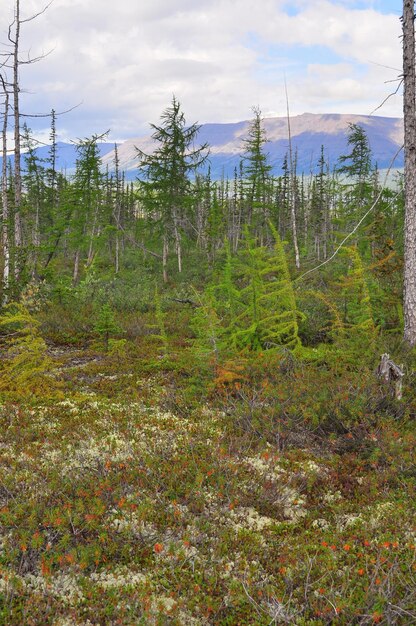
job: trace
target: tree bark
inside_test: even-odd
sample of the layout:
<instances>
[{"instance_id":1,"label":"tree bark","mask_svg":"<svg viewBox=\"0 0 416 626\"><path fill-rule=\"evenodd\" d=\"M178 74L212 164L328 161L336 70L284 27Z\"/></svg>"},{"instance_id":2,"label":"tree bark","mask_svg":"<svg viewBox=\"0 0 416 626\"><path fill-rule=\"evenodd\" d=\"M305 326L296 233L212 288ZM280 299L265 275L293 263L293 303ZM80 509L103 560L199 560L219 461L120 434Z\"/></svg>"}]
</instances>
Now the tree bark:
<instances>
[{"instance_id":1,"label":"tree bark","mask_svg":"<svg viewBox=\"0 0 416 626\"><path fill-rule=\"evenodd\" d=\"M404 339L411 346L416 346L416 112L415 93L416 89L415 62L414 0L404 0L403 5L403 73L404 95L403 101L404 121L405 189L404 275Z\"/></svg>"},{"instance_id":2,"label":"tree bark","mask_svg":"<svg viewBox=\"0 0 416 626\"><path fill-rule=\"evenodd\" d=\"M290 206L290 217L294 250L295 254L295 265L297 269L300 269L300 259L298 243L296 210L296 165L293 158L292 142L290 120L289 103L286 85L285 83L286 95L287 117L289 148L290 178L289 198Z\"/></svg>"},{"instance_id":3,"label":"tree bark","mask_svg":"<svg viewBox=\"0 0 416 626\"><path fill-rule=\"evenodd\" d=\"M168 256L168 244L166 236L164 236L163 239L163 255L162 260L163 272L163 276L164 284L168 282L167 264Z\"/></svg>"},{"instance_id":4,"label":"tree bark","mask_svg":"<svg viewBox=\"0 0 416 626\"><path fill-rule=\"evenodd\" d=\"M5 99L4 106L4 112L2 134L2 187L1 191L2 195L2 241L3 263L3 286L2 303L6 305L7 299L7 291L9 286L10 266L10 253L9 230L9 209L7 187L7 136L8 120L9 96L4 79L1 76L2 85Z\"/></svg>"},{"instance_id":5,"label":"tree bark","mask_svg":"<svg viewBox=\"0 0 416 626\"><path fill-rule=\"evenodd\" d=\"M73 280L73 286L75 286L78 284L79 274L80 252L79 247L76 251L74 259Z\"/></svg>"},{"instance_id":6,"label":"tree bark","mask_svg":"<svg viewBox=\"0 0 416 626\"><path fill-rule=\"evenodd\" d=\"M15 29L13 43L13 98L14 120L14 188L15 196L14 219L14 233L16 250L15 261L15 275L16 281L19 277L20 271L19 255L18 251L22 244L21 208L22 196L21 156L20 123L20 109L19 96L20 92L19 77L19 51L20 29L21 24L20 17L20 0L15 0Z\"/></svg>"}]
</instances>

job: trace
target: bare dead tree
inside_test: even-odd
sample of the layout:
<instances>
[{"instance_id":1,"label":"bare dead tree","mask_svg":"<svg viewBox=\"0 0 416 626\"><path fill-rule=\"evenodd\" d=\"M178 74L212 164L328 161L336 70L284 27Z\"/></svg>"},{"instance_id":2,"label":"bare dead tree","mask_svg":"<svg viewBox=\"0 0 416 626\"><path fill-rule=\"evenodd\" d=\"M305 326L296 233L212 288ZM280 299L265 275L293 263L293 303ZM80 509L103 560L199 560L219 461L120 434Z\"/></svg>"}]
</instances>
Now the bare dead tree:
<instances>
[{"instance_id":1,"label":"bare dead tree","mask_svg":"<svg viewBox=\"0 0 416 626\"><path fill-rule=\"evenodd\" d=\"M289 189L290 217L291 221L292 235L295 254L295 264L297 269L300 269L300 259L298 241L296 211L296 167L293 155L291 131L290 119L289 102L286 81L285 82L286 103L287 111L288 139L289 141L289 164L290 168Z\"/></svg>"},{"instance_id":2,"label":"bare dead tree","mask_svg":"<svg viewBox=\"0 0 416 626\"><path fill-rule=\"evenodd\" d=\"M7 188L7 135L9 107L9 94L6 82L4 77L0 72L0 81L4 97L3 110L2 141L2 163L1 186L2 210L1 229L1 233L3 260L3 266L2 271L3 277L2 286L3 290L2 295L2 302L4 305L7 301L7 293L9 285L10 269L10 252L9 229L9 206Z\"/></svg>"},{"instance_id":3,"label":"bare dead tree","mask_svg":"<svg viewBox=\"0 0 416 626\"><path fill-rule=\"evenodd\" d=\"M21 24L20 15L20 0L15 0L15 15L13 24L9 28L8 38L13 47L13 102L14 124L14 184L15 204L14 227L15 245L17 249L21 248L22 244L21 209L22 189L21 162L20 122L20 96L19 73L19 49ZM15 278L18 279L19 275L19 263L15 261ZM12 26L14 25L14 35L12 35Z\"/></svg>"},{"instance_id":4,"label":"bare dead tree","mask_svg":"<svg viewBox=\"0 0 416 626\"><path fill-rule=\"evenodd\" d=\"M16 251L14 265L14 269L15 279L18 281L21 269L21 255L17 252L22 248L23 242L21 216L22 194L21 151L21 128L20 95L21 89L19 77L20 66L35 63L44 58L48 54L43 54L34 58L29 55L26 59L22 59L20 53L20 48L21 28L23 24L34 20L45 12L49 7L51 2L46 5L41 11L26 18L21 18L20 7L20 0L15 0L14 5L14 18L8 28L8 40L11 50L7 53L10 63L6 62L5 66L11 70L12 77L11 82L11 88L13 103L14 131L14 244Z\"/></svg>"},{"instance_id":5,"label":"bare dead tree","mask_svg":"<svg viewBox=\"0 0 416 626\"><path fill-rule=\"evenodd\" d=\"M402 21L403 33L403 83L404 87L403 104L404 119L405 189L404 275L404 339L411 346L416 346L416 103L415 99L416 89L415 58L415 32L414 28L415 14L414 0L404 0Z\"/></svg>"}]
</instances>

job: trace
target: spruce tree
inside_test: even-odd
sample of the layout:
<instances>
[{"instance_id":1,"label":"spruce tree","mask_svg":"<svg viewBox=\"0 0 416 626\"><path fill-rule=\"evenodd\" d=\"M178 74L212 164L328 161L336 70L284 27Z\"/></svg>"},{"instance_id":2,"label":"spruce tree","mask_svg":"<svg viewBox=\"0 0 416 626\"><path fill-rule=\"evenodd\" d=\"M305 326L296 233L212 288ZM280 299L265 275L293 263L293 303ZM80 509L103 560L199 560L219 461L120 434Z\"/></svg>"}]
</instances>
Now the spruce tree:
<instances>
[{"instance_id":1,"label":"spruce tree","mask_svg":"<svg viewBox=\"0 0 416 626\"><path fill-rule=\"evenodd\" d=\"M312 183L310 206L310 227L314 250L316 256L318 260L327 258L328 254L329 219L330 191L330 184L328 168L325 157L324 147L322 144L320 157L318 163L318 172L314 177Z\"/></svg>"},{"instance_id":2,"label":"spruce tree","mask_svg":"<svg viewBox=\"0 0 416 626\"><path fill-rule=\"evenodd\" d=\"M169 247L173 243L176 251L178 271L182 272L182 249L183 225L190 212L194 198L190 176L206 161L208 154L207 143L195 149L194 144L200 128L197 124L187 125L179 101L173 96L171 105L162 113L160 126L152 124L153 132L152 137L156 145L154 152L148 155L137 148L139 160L139 175L140 185L139 198L150 218L159 224L163 245L164 280L167 281L167 259Z\"/></svg>"},{"instance_id":3,"label":"spruce tree","mask_svg":"<svg viewBox=\"0 0 416 626\"><path fill-rule=\"evenodd\" d=\"M104 177L101 171L100 153L98 143L105 135L94 135L90 138L79 141L76 146L78 157L76 163L76 170L72 188L71 235L74 251L73 281L74 285L78 284L80 273L80 264L83 259L88 267L94 259L94 246L96 238L99 234L101 225L100 221L103 199L103 185Z\"/></svg>"},{"instance_id":4,"label":"spruce tree","mask_svg":"<svg viewBox=\"0 0 416 626\"><path fill-rule=\"evenodd\" d=\"M119 326L115 320L114 313L110 305L106 303L107 304L102 305L101 309L99 310L94 329L100 336L103 340L105 352L108 352L109 342L111 335L119 333L121 330Z\"/></svg>"},{"instance_id":5,"label":"spruce tree","mask_svg":"<svg viewBox=\"0 0 416 626\"><path fill-rule=\"evenodd\" d=\"M253 109L254 117L250 125L247 138L244 142L243 173L243 183L245 202L246 207L244 223L248 225L253 224L253 231L261 238L263 238L268 219L270 219L272 191L271 168L268 155L265 151L265 146L268 141L264 128L260 109L255 107Z\"/></svg>"},{"instance_id":6,"label":"spruce tree","mask_svg":"<svg viewBox=\"0 0 416 626\"><path fill-rule=\"evenodd\" d=\"M350 228L351 220L353 222L362 217L366 207L371 200L372 189L371 188L371 176L373 168L372 163L372 153L366 131L362 126L355 124L349 124L348 139L349 153L339 157L337 170L339 174L346 177L346 203L344 208L346 221L346 229Z\"/></svg>"}]
</instances>

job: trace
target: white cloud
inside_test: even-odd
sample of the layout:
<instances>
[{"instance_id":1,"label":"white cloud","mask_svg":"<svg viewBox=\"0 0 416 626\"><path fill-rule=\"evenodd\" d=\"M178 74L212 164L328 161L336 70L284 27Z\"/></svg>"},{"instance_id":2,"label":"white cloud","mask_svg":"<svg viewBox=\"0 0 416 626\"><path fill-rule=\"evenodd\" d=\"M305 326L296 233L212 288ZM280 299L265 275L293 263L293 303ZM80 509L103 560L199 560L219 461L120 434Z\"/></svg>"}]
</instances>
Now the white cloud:
<instances>
[{"instance_id":1,"label":"white cloud","mask_svg":"<svg viewBox=\"0 0 416 626\"><path fill-rule=\"evenodd\" d=\"M22 86L31 93L23 96L25 110L35 112L66 109L82 101L82 105L73 112L60 118L58 125L64 135L83 136L111 128L114 137L122 138L146 132L149 120L157 123L161 112L169 103L173 92L179 98L189 121L237 121L251 116L251 105L259 105L264 112L280 115L285 111L283 75L287 74L292 111L369 113L385 98L392 86L384 83L399 74L380 65L400 68L400 24L397 15L382 15L373 9L359 10L325 0L298 1L296 15L287 15L284 8L287 3L281 0L123 0L55 0L48 10L36 20L24 25L22 31L22 50L32 49L33 56L52 48L53 52L43 62L22 68ZM391 99L380 113L387 115L401 115L400 97ZM7 9L0 18L0 30L3 42L12 10L12 0L7 0ZM40 11L44 4L39 0L25 0L24 16ZM33 119L33 127L40 123Z\"/></svg>"}]
</instances>

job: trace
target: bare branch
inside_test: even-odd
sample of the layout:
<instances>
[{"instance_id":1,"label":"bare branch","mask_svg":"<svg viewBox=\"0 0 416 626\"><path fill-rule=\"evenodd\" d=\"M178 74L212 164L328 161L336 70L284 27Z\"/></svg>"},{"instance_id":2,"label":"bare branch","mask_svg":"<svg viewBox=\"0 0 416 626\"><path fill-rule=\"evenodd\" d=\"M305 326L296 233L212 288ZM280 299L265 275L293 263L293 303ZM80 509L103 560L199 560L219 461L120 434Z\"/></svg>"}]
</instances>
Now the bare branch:
<instances>
[{"instance_id":1,"label":"bare branch","mask_svg":"<svg viewBox=\"0 0 416 626\"><path fill-rule=\"evenodd\" d=\"M10 43L14 46L16 43L16 42L12 37L12 29L14 26L16 22L16 19L14 18L10 25L9 23L8 30L8 36L7 36Z\"/></svg>"},{"instance_id":2,"label":"bare branch","mask_svg":"<svg viewBox=\"0 0 416 626\"><path fill-rule=\"evenodd\" d=\"M140 249L147 254L162 261L163 256L147 248L144 244L137 241L127 232L121 224L117 216L113 215L116 223L117 228L121 231L129 242L133 245Z\"/></svg>"},{"instance_id":3,"label":"bare branch","mask_svg":"<svg viewBox=\"0 0 416 626\"><path fill-rule=\"evenodd\" d=\"M20 113L20 117L33 118L47 118L52 116L53 114L52 113L42 114L30 114ZM55 112L55 116L57 117L71 112L76 109L83 104L83 100L81 102L66 110L59 112Z\"/></svg>"},{"instance_id":4,"label":"bare branch","mask_svg":"<svg viewBox=\"0 0 416 626\"><path fill-rule=\"evenodd\" d=\"M399 68L400 69L386 65L376 62L369 60L368 63L387 69L400 72L402 70Z\"/></svg>"},{"instance_id":5,"label":"bare branch","mask_svg":"<svg viewBox=\"0 0 416 626\"><path fill-rule=\"evenodd\" d=\"M50 0L50 1L48 4L44 6L44 8L37 13L28 18L21 20L20 19L20 23L26 23L32 21L46 12L53 3L54 0Z\"/></svg>"},{"instance_id":6,"label":"bare branch","mask_svg":"<svg viewBox=\"0 0 416 626\"><path fill-rule=\"evenodd\" d=\"M53 51L54 53L54 48L51 49L45 53L45 52L40 55L36 57L30 57L29 54L28 52L28 56L27 60L23 61L24 60L19 60L19 65L27 65L36 63L48 57Z\"/></svg>"},{"instance_id":7,"label":"bare branch","mask_svg":"<svg viewBox=\"0 0 416 626\"><path fill-rule=\"evenodd\" d=\"M380 105L373 110L370 114L370 116L372 115L378 110L383 107L384 104L392 97L397 94L400 88L403 83L403 77L402 77L395 91L391 93L384 99Z\"/></svg>"},{"instance_id":8,"label":"bare branch","mask_svg":"<svg viewBox=\"0 0 416 626\"><path fill-rule=\"evenodd\" d=\"M386 187L388 177L396 159L404 147L403 144L396 152L391 161L383 182L383 184L377 197L373 203L356 225L351 232L347 234L331 256L323 262L302 274L293 280L293 284L297 282L326 265L335 258L344 245L358 229L363 222L374 209L379 201Z\"/></svg>"}]
</instances>

